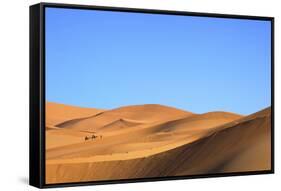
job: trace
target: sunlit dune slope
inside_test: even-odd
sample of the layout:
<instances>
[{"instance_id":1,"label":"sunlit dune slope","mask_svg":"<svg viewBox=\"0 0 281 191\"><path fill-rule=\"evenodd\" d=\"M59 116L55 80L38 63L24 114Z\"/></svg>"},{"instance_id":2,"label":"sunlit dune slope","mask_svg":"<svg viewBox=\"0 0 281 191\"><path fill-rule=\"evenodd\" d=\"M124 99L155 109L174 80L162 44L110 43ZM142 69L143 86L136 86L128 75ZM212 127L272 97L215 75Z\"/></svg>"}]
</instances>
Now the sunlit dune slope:
<instances>
[{"instance_id":1,"label":"sunlit dune slope","mask_svg":"<svg viewBox=\"0 0 281 191\"><path fill-rule=\"evenodd\" d=\"M103 110L100 109L84 108L72 106L61 104L50 102L46 102L46 119L47 125L54 126L65 121L78 118L88 117L99 113L103 111Z\"/></svg>"},{"instance_id":2,"label":"sunlit dune slope","mask_svg":"<svg viewBox=\"0 0 281 191\"><path fill-rule=\"evenodd\" d=\"M66 122L58 126L65 128L70 128L78 130L82 130L97 131L98 129L116 121L123 119L135 120L137 124L138 123L148 123L160 121L166 121L180 118L192 115L192 113L174 108L155 104L148 104L144 105L139 105L122 107L115 109L106 111L95 116L85 119L69 123Z\"/></svg>"}]
</instances>

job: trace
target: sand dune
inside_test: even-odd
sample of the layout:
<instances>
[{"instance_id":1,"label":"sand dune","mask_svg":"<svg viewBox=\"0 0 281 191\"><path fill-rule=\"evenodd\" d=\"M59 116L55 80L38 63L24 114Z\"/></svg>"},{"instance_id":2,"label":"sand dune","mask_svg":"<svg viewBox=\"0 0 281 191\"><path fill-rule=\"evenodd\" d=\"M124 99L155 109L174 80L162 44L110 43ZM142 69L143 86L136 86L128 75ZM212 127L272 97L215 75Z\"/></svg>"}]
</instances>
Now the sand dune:
<instances>
[{"instance_id":1,"label":"sand dune","mask_svg":"<svg viewBox=\"0 0 281 191\"><path fill-rule=\"evenodd\" d=\"M64 128L70 128L78 130L85 130L96 131L101 128L115 121L123 118L145 122L149 123L154 122L161 121L166 121L180 118L192 115L192 113L181 110L175 108L154 104L145 104L147 105L142 105L130 106L122 107L104 112L92 117L67 125L63 125Z\"/></svg>"},{"instance_id":2,"label":"sand dune","mask_svg":"<svg viewBox=\"0 0 281 191\"><path fill-rule=\"evenodd\" d=\"M192 131L189 133L193 133L197 131L202 131L202 129L210 129L219 125L232 121L236 120L242 117L241 115L234 114L226 112L211 112L204 114L194 115L184 118L167 122L158 126L159 130L160 131L164 132L183 131Z\"/></svg>"},{"instance_id":3,"label":"sand dune","mask_svg":"<svg viewBox=\"0 0 281 191\"><path fill-rule=\"evenodd\" d=\"M140 106L129 106L107 111L66 124L61 127L51 126L56 130L47 130L46 175L46 183L54 183L101 180L136 178L200 174L260 170L270 170L271 108L269 108L248 116L243 116L226 112L211 112L203 114L195 114L169 107L158 105L144 105ZM86 136L98 136L89 140L85 140ZM62 123L72 119L68 119Z\"/></svg>"},{"instance_id":4,"label":"sand dune","mask_svg":"<svg viewBox=\"0 0 281 191\"><path fill-rule=\"evenodd\" d=\"M105 110L89 108L84 108L72 106L61 104L51 102L47 102L46 105L46 121L48 125L52 125L54 126L65 121L78 118L88 117L99 113Z\"/></svg>"},{"instance_id":5,"label":"sand dune","mask_svg":"<svg viewBox=\"0 0 281 191\"><path fill-rule=\"evenodd\" d=\"M101 128L103 132L108 131L112 131L122 129L128 127L138 126L139 125L144 123L142 121L132 120L120 118L120 119L114 121L106 125Z\"/></svg>"},{"instance_id":6,"label":"sand dune","mask_svg":"<svg viewBox=\"0 0 281 191\"><path fill-rule=\"evenodd\" d=\"M53 156L53 153L63 153L63 158L70 157L67 153L71 153L71 157L78 156L100 154L100 149L104 155L105 153L109 154L115 152L117 146L117 152L123 151L133 151L135 146L138 148L140 144L145 145L150 148L156 143L159 146L198 134L198 130L200 134L208 132L207 130L211 130L217 125L223 124L223 123L235 120L241 116L224 112L215 112L213 113L198 115L194 114L180 119L173 120L166 122L158 121L149 123L144 121L121 119L114 121L104 126L97 131L81 131L78 125L78 130L74 128L64 128L64 129L60 135L76 135L82 132L85 132L89 135L94 132L105 136L104 137L101 144L97 145L96 142L101 140L97 140L93 142L87 142L85 145L84 137L80 138L80 141L73 141L70 139L64 139L63 145L61 142L49 143L47 140L47 148L52 148L57 146L68 145L67 147L53 149L52 152L47 153L47 158ZM50 142L56 138L51 139L51 137L57 137L59 132L48 132ZM73 149L79 149L82 148L82 151L73 153ZM73 143L81 143L79 144L72 145ZM185 130L185 134L181 132ZM87 134L82 134L86 136Z\"/></svg>"}]
</instances>

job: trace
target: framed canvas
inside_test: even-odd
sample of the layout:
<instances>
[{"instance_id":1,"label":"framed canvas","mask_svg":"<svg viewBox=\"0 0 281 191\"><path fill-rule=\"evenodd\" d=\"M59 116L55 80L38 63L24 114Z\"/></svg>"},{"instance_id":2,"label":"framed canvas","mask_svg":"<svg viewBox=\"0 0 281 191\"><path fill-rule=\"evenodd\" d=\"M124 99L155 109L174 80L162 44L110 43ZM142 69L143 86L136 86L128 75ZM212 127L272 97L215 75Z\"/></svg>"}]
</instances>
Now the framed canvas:
<instances>
[{"instance_id":1,"label":"framed canvas","mask_svg":"<svg viewBox=\"0 0 281 191\"><path fill-rule=\"evenodd\" d=\"M168 180L192 178L263 174L274 173L274 18L270 17L200 13L176 11L60 4L40 3L30 7L30 184L40 188L83 185Z\"/></svg>"}]
</instances>

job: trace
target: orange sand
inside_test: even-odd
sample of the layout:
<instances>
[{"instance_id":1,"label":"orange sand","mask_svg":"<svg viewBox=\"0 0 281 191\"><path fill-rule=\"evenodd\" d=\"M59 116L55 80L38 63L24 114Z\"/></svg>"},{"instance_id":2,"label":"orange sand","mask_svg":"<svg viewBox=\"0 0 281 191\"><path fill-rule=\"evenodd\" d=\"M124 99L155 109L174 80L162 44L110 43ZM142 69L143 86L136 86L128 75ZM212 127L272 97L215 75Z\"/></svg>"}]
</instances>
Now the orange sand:
<instances>
[{"instance_id":1,"label":"orange sand","mask_svg":"<svg viewBox=\"0 0 281 191\"><path fill-rule=\"evenodd\" d=\"M111 110L101 110L75 107L52 103L47 103L46 148L46 183L59 183L103 180L122 179L200 174L265 170L271 170L271 107L248 116L243 116L226 112L211 112L203 114L196 114L170 107L152 104L123 107Z\"/></svg>"}]
</instances>

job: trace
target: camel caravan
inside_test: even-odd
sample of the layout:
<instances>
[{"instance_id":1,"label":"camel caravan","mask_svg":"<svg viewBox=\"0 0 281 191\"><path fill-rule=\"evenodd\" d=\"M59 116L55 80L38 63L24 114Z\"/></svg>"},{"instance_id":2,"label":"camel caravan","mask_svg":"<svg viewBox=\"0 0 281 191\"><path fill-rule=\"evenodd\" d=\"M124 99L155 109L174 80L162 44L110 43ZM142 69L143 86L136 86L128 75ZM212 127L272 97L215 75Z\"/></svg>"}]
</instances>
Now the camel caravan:
<instances>
[{"instance_id":1,"label":"camel caravan","mask_svg":"<svg viewBox=\"0 0 281 191\"><path fill-rule=\"evenodd\" d=\"M102 139L102 135L98 135L100 136L94 134L91 136L85 136L84 140L86 141L89 140L93 140L97 138L98 138Z\"/></svg>"}]
</instances>

